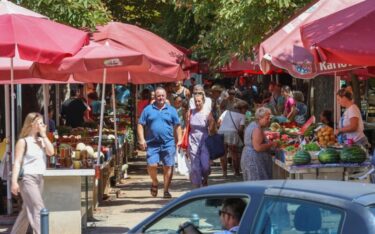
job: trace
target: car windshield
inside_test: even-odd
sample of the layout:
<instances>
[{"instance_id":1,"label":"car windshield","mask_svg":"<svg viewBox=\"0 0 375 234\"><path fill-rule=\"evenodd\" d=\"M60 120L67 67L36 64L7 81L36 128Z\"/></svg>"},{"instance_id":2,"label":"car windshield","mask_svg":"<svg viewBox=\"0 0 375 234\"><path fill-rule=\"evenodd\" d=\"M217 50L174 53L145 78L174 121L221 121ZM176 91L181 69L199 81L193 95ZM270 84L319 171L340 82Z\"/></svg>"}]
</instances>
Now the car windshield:
<instances>
[{"instance_id":1,"label":"car windshield","mask_svg":"<svg viewBox=\"0 0 375 234\"><path fill-rule=\"evenodd\" d=\"M224 200L230 197L212 197L210 198L203 198L195 199L188 201L165 214L161 215L157 221L146 227L143 230L144 233L161 233L166 234L171 233L175 234L181 225L186 222L191 222L195 226L196 226L201 233L213 233L222 230L222 226L220 220L219 212L223 204ZM246 204L249 204L249 197L235 197L240 198L246 202Z\"/></svg>"},{"instance_id":2,"label":"car windshield","mask_svg":"<svg viewBox=\"0 0 375 234\"><path fill-rule=\"evenodd\" d=\"M336 207L332 207L318 203L296 199L289 199L277 197L266 197L262 205L260 214L257 218L256 223L256 229L254 233L286 233L291 234L314 233L326 233L335 234L340 233L344 212Z\"/></svg>"}]
</instances>

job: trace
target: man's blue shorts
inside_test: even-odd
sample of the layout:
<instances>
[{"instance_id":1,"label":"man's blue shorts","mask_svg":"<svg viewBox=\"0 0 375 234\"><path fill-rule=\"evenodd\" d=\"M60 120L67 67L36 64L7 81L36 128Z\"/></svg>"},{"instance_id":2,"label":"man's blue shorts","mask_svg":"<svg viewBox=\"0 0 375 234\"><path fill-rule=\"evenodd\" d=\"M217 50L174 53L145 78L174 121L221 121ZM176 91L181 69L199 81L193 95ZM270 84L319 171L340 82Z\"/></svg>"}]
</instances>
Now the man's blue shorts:
<instances>
[{"instance_id":1,"label":"man's blue shorts","mask_svg":"<svg viewBox=\"0 0 375 234\"><path fill-rule=\"evenodd\" d=\"M175 162L175 159L176 147L173 143L172 145L165 145L151 146L147 145L147 161L148 165L158 164L161 160L164 166L174 166Z\"/></svg>"}]
</instances>

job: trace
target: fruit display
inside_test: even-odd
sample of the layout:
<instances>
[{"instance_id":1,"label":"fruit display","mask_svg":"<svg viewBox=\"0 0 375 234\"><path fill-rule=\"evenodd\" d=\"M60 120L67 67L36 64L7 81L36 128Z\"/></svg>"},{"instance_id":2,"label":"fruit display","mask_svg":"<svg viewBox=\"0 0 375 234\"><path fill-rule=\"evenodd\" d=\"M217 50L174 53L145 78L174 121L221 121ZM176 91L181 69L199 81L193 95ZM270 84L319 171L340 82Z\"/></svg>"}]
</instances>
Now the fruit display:
<instances>
[{"instance_id":1,"label":"fruit display","mask_svg":"<svg viewBox=\"0 0 375 234\"><path fill-rule=\"evenodd\" d=\"M320 128L317 133L317 136L319 144L323 147L331 146L335 144L336 142L336 137L335 137L333 128L332 128L328 126L324 126Z\"/></svg>"},{"instance_id":2,"label":"fruit display","mask_svg":"<svg viewBox=\"0 0 375 234\"><path fill-rule=\"evenodd\" d=\"M318 158L320 162L320 163L324 164L329 163L338 163L340 160L340 154L336 150L327 148L329 149L327 149L323 150L319 153Z\"/></svg>"},{"instance_id":3,"label":"fruit display","mask_svg":"<svg viewBox=\"0 0 375 234\"><path fill-rule=\"evenodd\" d=\"M311 158L310 154L307 151L301 150L297 152L293 158L293 161L295 165L305 165L310 163L311 162Z\"/></svg>"},{"instance_id":4,"label":"fruit display","mask_svg":"<svg viewBox=\"0 0 375 234\"><path fill-rule=\"evenodd\" d=\"M344 148L340 153L340 160L345 163L362 163L366 160L367 156L367 152L362 148L358 146L351 146L353 147Z\"/></svg>"},{"instance_id":5,"label":"fruit display","mask_svg":"<svg viewBox=\"0 0 375 234\"><path fill-rule=\"evenodd\" d=\"M270 130L274 132L279 131L281 127L278 123L274 122L272 124L271 122L270 129Z\"/></svg>"}]
</instances>

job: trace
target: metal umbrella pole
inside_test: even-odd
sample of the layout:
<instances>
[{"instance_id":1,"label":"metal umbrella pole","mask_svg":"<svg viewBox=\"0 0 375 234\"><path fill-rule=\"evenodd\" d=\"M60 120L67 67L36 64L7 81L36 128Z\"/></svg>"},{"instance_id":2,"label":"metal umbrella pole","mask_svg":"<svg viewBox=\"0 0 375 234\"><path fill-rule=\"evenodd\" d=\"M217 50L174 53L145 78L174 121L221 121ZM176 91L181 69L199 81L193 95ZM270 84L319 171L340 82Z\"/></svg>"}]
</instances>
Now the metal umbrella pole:
<instances>
[{"instance_id":1,"label":"metal umbrella pole","mask_svg":"<svg viewBox=\"0 0 375 234\"><path fill-rule=\"evenodd\" d=\"M4 90L5 110L5 125L6 137L8 141L6 148L6 156L5 154L6 160L5 159L7 170L9 173L11 170L12 165L11 156L11 151L10 153L11 148L9 144L10 142L11 135L10 124L10 107L9 103L10 103L9 97L10 99L9 85L4 85ZM7 214L10 215L12 214L12 205L11 184L11 175L12 174L8 173L7 182Z\"/></svg>"},{"instance_id":2,"label":"metal umbrella pole","mask_svg":"<svg viewBox=\"0 0 375 234\"><path fill-rule=\"evenodd\" d=\"M102 92L101 105L100 122L99 132L98 147L98 152L97 165L101 164L100 163L100 157L102 142L103 123L104 121L104 114L105 96L105 87L107 75L107 68L104 68L103 73L103 85Z\"/></svg>"},{"instance_id":3,"label":"metal umbrella pole","mask_svg":"<svg viewBox=\"0 0 375 234\"><path fill-rule=\"evenodd\" d=\"M115 174L116 180L117 182L120 178L119 176L120 174L120 170L121 166L120 163L119 146L117 128L117 121L116 106L115 87L114 83L113 85L112 83L112 100L113 110L114 122L115 148Z\"/></svg>"}]
</instances>

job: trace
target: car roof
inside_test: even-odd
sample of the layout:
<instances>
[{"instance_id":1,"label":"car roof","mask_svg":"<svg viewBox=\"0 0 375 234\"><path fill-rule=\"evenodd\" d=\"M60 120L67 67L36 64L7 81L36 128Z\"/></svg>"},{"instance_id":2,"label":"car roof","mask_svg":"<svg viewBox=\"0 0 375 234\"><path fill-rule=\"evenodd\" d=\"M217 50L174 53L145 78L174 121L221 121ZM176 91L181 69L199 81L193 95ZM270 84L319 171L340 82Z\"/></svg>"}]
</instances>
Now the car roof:
<instances>
[{"instance_id":1,"label":"car roof","mask_svg":"<svg viewBox=\"0 0 375 234\"><path fill-rule=\"evenodd\" d=\"M249 189L251 189L251 193L264 193L270 195L277 195L288 196L288 194L303 193L304 195L317 196L321 195L331 197L336 199L338 198L355 202L365 206L375 204L375 185L366 183L322 180L266 180L264 181L242 182L221 184L207 187L199 191L198 194L221 193L248 193Z\"/></svg>"}]
</instances>

